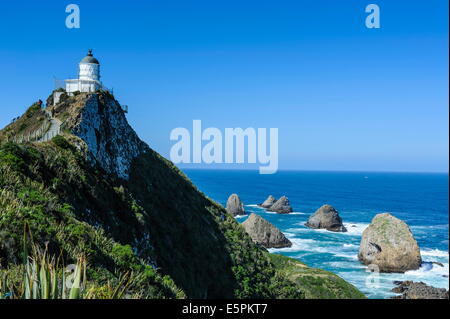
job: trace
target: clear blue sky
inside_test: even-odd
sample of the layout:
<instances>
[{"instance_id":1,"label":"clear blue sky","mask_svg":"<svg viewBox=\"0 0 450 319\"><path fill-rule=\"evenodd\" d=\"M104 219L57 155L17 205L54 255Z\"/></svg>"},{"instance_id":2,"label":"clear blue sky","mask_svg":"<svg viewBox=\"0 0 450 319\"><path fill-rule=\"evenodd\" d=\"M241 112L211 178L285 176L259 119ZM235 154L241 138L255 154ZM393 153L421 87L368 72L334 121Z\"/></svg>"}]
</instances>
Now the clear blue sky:
<instances>
[{"instance_id":1,"label":"clear blue sky","mask_svg":"<svg viewBox=\"0 0 450 319\"><path fill-rule=\"evenodd\" d=\"M410 1L349 0L269 1L191 1L185 0L131 1L0 1L0 65L2 72L0 79L0 127L4 126L38 98L45 99L53 88L53 77L63 78L72 77L77 73L77 64L90 47L101 62L104 85L114 88L117 100L131 108L127 118L143 140L166 157L173 143L169 139L170 131L177 126L191 128L193 119L201 119L204 127L279 127L279 160L281 169L408 171L448 171L448 2L444 0ZM377 3L381 9L381 29L366 29L364 22L368 3ZM81 29L65 28L65 5L77 3L81 10Z\"/></svg>"}]
</instances>

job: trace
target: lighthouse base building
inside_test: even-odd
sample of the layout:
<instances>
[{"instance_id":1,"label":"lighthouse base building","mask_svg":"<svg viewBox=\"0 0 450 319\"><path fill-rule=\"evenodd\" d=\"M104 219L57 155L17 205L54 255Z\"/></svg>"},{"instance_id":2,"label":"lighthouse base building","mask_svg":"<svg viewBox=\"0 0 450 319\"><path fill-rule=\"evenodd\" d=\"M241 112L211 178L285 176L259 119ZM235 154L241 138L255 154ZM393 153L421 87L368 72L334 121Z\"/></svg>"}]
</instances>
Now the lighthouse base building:
<instances>
[{"instance_id":1,"label":"lighthouse base building","mask_svg":"<svg viewBox=\"0 0 450 319\"><path fill-rule=\"evenodd\" d=\"M90 80L70 79L69 80L65 80L66 86L66 91L69 95L73 95L73 92L94 92L102 88L102 85L96 82Z\"/></svg>"}]
</instances>

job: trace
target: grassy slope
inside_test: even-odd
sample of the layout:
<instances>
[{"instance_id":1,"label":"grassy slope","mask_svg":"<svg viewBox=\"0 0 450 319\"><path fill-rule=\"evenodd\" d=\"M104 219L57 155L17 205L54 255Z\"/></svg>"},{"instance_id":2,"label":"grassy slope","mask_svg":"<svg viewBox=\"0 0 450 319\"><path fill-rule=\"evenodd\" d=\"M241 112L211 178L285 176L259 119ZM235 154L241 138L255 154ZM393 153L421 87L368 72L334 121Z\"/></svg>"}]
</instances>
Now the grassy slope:
<instances>
[{"instance_id":1,"label":"grassy slope","mask_svg":"<svg viewBox=\"0 0 450 319\"><path fill-rule=\"evenodd\" d=\"M119 274L131 270L143 279L144 284L131 288L145 297L152 298L183 297L184 293L180 291L169 277L164 277L133 252L128 244L103 227L94 227L95 223L89 223L83 213L75 208L77 200L83 198L88 202L90 198L86 195L102 191L113 193L115 189L97 173L89 169L79 155L71 149L65 149L52 143L45 143L35 147L29 146L25 147L7 143L0 146L0 266L7 268L14 273L14 268L19 267L22 259L24 226L28 225L33 236L33 240L42 247L47 246L50 253L57 256L62 253L66 264L72 263L80 254L87 256L89 261L89 278L100 287L109 281L116 282ZM131 204L119 198L114 203L132 212ZM69 201L69 197L75 200Z\"/></svg>"},{"instance_id":2,"label":"grassy slope","mask_svg":"<svg viewBox=\"0 0 450 319\"><path fill-rule=\"evenodd\" d=\"M253 298L303 297L302 293L282 276L277 276L266 252L254 244L244 230L224 208L209 199L198 191L194 185L171 163L155 152L151 152L136 159L133 166L128 187L132 195L143 208L150 231L157 264L178 283L190 296L218 298L228 297Z\"/></svg>"},{"instance_id":3,"label":"grassy slope","mask_svg":"<svg viewBox=\"0 0 450 319\"><path fill-rule=\"evenodd\" d=\"M305 297L308 299L342 299L346 298L353 299L367 298L358 289L333 273L319 269L311 268L296 260L282 255L271 254L270 256L271 260L278 270L280 272L298 284L305 293Z\"/></svg>"},{"instance_id":4,"label":"grassy slope","mask_svg":"<svg viewBox=\"0 0 450 319\"><path fill-rule=\"evenodd\" d=\"M41 127L44 122L45 117L45 113L37 103L35 103L27 109L25 113L15 121L11 123L2 130L0 130L0 139L5 140L9 137L25 136L33 132Z\"/></svg>"}]
</instances>

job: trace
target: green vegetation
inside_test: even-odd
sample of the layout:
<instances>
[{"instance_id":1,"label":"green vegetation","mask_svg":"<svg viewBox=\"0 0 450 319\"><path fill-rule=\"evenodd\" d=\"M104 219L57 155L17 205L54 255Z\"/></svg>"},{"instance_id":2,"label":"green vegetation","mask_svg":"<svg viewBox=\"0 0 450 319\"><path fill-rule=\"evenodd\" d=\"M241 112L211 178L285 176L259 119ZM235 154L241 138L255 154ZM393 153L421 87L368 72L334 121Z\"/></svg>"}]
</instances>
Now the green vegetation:
<instances>
[{"instance_id":1,"label":"green vegetation","mask_svg":"<svg viewBox=\"0 0 450 319\"><path fill-rule=\"evenodd\" d=\"M198 298L302 298L305 294L283 275L276 275L275 267L271 264L267 252L256 245L231 215L227 214L224 208L201 194L180 170L157 153L150 151L137 158L133 164L127 189L136 202L142 207L145 223L149 230L155 260L162 270L172 278L186 292L189 297Z\"/></svg>"},{"instance_id":2,"label":"green vegetation","mask_svg":"<svg viewBox=\"0 0 450 319\"><path fill-rule=\"evenodd\" d=\"M35 242L41 246L46 245L48 256L61 256L61 262L65 264L75 263L80 255L86 256L90 266L87 271L88 278L94 283L91 294L109 295L107 287L114 287L121 281L120 273L131 271L141 284L130 286L131 293L137 294L143 298L182 298L186 295L179 289L169 277L162 275L142 258L138 256L126 245L122 246L117 240L123 239L116 235L125 230L126 225L119 231L105 232L102 228L91 226L98 223L93 217L89 225L89 214L75 209L86 197L89 192L104 191L108 182L89 168L79 154L70 149L64 149L52 143L43 143L39 147L21 146L11 143L0 145L0 268L8 268L8 274L21 273L24 266L22 249L24 245L23 228L25 224L29 225ZM101 186L91 188L89 181ZM125 208L128 203L117 203ZM74 198L74 202L70 203L67 198ZM111 186L109 192L113 192Z\"/></svg>"},{"instance_id":3,"label":"green vegetation","mask_svg":"<svg viewBox=\"0 0 450 319\"><path fill-rule=\"evenodd\" d=\"M297 284L305 293L305 297L308 299L366 299L365 295L352 285L333 273L319 269L311 268L296 260L285 256L275 254L271 254L270 258L272 262L277 268L277 272L285 275Z\"/></svg>"},{"instance_id":4,"label":"green vegetation","mask_svg":"<svg viewBox=\"0 0 450 319\"><path fill-rule=\"evenodd\" d=\"M36 103L29 107L25 113L25 117L30 118L32 118L37 112L41 111L41 106L37 103Z\"/></svg>"},{"instance_id":5,"label":"green vegetation","mask_svg":"<svg viewBox=\"0 0 450 319\"><path fill-rule=\"evenodd\" d=\"M52 138L52 142L59 147L63 149L69 149L73 146L63 137L64 136L58 135Z\"/></svg>"},{"instance_id":6,"label":"green vegetation","mask_svg":"<svg viewBox=\"0 0 450 319\"><path fill-rule=\"evenodd\" d=\"M27 257L25 263L21 267L4 270L0 270L0 299L79 299L85 294L82 294L86 282L86 260L81 257L77 260L73 270L73 274L67 275L66 270L54 257L50 257L46 251L42 251L35 246L33 256ZM70 285L66 284L70 281Z\"/></svg>"},{"instance_id":7,"label":"green vegetation","mask_svg":"<svg viewBox=\"0 0 450 319\"><path fill-rule=\"evenodd\" d=\"M24 241L30 243L32 248L32 254L28 257L27 250L27 246L24 247L24 260L23 264L16 267L4 269L0 269L0 299L107 299L140 298L140 293L129 293L129 289L141 284L141 279L132 273L128 272L120 276L114 287L109 281L104 285L99 286L96 282L88 281L87 270L88 266L86 258L81 256L76 260L75 264L65 266L61 261L61 258L51 257L48 253L47 249L44 250L30 242Z\"/></svg>"},{"instance_id":8,"label":"green vegetation","mask_svg":"<svg viewBox=\"0 0 450 319\"><path fill-rule=\"evenodd\" d=\"M104 286L113 279L117 284L120 272L133 271L142 282L133 292L147 298L174 298L187 296L202 297L274 298L279 297L302 298L302 292L282 276L275 276L275 271L266 253L255 245L231 216L227 215L222 207L200 195L191 183L176 171L167 167L168 163L155 153L149 154L153 158L143 158L147 165L153 166L153 170L139 179L132 178L130 186L119 184L98 169L91 168L73 147L66 147L67 139L61 137L46 143L22 146L11 143L3 144L0 148L0 228L6 240L0 240L0 265L20 267L23 225L28 223L37 243L47 246L49 255L62 255L65 263L73 262L81 254L86 256L91 266L88 270L89 277L99 286ZM170 191L186 192L181 201L165 198L171 193L131 192L138 181L152 183L154 187L170 186ZM159 175L158 182L144 179L156 177L150 173L166 175L168 171L175 184L166 183L167 179ZM153 269L155 262L161 269ZM100 289L99 294L107 293ZM150 189L149 184L143 189Z\"/></svg>"}]
</instances>

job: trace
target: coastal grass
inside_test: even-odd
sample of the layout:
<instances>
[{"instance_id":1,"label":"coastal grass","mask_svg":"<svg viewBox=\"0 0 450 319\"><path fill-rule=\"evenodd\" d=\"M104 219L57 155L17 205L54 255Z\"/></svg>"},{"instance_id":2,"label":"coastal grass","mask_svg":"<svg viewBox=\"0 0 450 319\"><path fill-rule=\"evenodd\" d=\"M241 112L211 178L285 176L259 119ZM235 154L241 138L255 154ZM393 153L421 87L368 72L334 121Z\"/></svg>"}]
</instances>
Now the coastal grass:
<instances>
[{"instance_id":1,"label":"coastal grass","mask_svg":"<svg viewBox=\"0 0 450 319\"><path fill-rule=\"evenodd\" d=\"M29 107L24 114L8 125L2 130L0 130L0 140L5 140L21 136L26 136L33 133L43 125L46 117L44 112L41 107L38 103L35 103Z\"/></svg>"},{"instance_id":2,"label":"coastal grass","mask_svg":"<svg viewBox=\"0 0 450 319\"><path fill-rule=\"evenodd\" d=\"M306 299L364 299L367 297L355 287L338 276L330 272L323 270L309 267L305 264L297 260L278 254L270 254L270 258L272 262L276 267L278 272L283 274L299 285L300 288L304 291Z\"/></svg>"},{"instance_id":3,"label":"coastal grass","mask_svg":"<svg viewBox=\"0 0 450 319\"><path fill-rule=\"evenodd\" d=\"M149 260L148 256L137 255L126 242L120 242L125 238L116 235L120 232L127 233L121 229L117 232L104 230L118 222L112 217L111 224L100 227L100 223L89 219L87 211L83 213L77 210L77 200L86 201L86 193L106 191L105 186L109 186L108 192L115 198L114 188L99 175L89 169L84 160L76 151L59 146L52 142L35 145L20 145L9 143L0 145L0 269L9 269L9 273L20 272L20 268L23 263L23 248L25 244L23 237L23 227L28 224L36 243L46 247L47 254L61 256L61 261L65 264L75 263L80 255L85 256L90 265L87 274L96 287L102 287L102 294L107 294L107 285L116 285L120 280L121 274L131 271L140 279L141 285L135 285L130 288L133 293L137 293L144 298L184 298L185 295L168 276L161 275ZM113 201L126 206L124 210L134 215L134 210L129 202L123 202L120 198ZM68 197L74 197L75 201L69 202ZM90 198L96 195L91 193Z\"/></svg>"},{"instance_id":4,"label":"coastal grass","mask_svg":"<svg viewBox=\"0 0 450 319\"><path fill-rule=\"evenodd\" d=\"M26 244L24 247L24 264L12 265L5 269L0 269L0 299L108 299L141 298L140 294L136 292L130 294L129 290L133 285L140 284L141 277L135 275L131 272L127 272L121 275L115 283L108 282L102 285L88 280L87 271L88 265L87 260L84 256L80 256L73 265L68 265L66 268L60 257L52 256L48 253L47 249L44 250L37 246L30 240L32 248L32 253L28 256Z\"/></svg>"}]
</instances>

